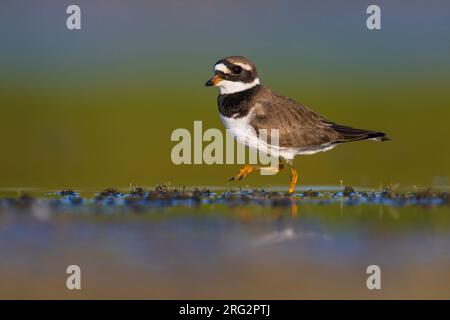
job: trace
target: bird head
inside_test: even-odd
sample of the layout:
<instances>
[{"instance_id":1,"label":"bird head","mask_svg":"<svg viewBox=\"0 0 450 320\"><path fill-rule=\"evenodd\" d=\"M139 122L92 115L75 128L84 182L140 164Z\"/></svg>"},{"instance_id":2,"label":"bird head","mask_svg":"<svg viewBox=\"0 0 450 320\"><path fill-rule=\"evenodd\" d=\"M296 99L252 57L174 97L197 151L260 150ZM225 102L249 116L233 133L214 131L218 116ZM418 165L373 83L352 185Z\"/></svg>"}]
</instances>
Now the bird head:
<instances>
[{"instance_id":1,"label":"bird head","mask_svg":"<svg viewBox=\"0 0 450 320\"><path fill-rule=\"evenodd\" d=\"M260 84L256 67L249 59L241 56L229 56L216 62L214 66L214 76L205 83L206 86L216 86L220 88L221 94L230 94L246 90Z\"/></svg>"}]
</instances>

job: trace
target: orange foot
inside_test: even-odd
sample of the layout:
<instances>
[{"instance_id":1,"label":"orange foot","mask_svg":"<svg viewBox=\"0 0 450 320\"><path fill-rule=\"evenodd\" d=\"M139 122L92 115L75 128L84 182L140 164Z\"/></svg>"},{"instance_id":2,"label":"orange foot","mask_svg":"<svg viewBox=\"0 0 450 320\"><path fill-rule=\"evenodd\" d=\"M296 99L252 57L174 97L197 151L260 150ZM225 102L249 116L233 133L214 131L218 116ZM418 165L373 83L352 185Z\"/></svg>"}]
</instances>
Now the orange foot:
<instances>
[{"instance_id":1,"label":"orange foot","mask_svg":"<svg viewBox=\"0 0 450 320\"><path fill-rule=\"evenodd\" d=\"M234 181L238 181L243 179L244 178L249 174L257 169L257 167L252 165L244 165L237 173L234 177L230 178L228 182Z\"/></svg>"}]
</instances>

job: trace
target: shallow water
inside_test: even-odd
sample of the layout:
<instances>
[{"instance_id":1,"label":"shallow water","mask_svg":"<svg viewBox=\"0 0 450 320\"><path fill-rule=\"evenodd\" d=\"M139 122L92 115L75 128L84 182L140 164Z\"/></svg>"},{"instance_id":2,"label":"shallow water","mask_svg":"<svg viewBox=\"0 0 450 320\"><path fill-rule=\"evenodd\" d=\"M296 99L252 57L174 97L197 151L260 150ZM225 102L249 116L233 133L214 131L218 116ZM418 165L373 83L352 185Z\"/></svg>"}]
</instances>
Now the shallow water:
<instances>
[{"instance_id":1,"label":"shallow water","mask_svg":"<svg viewBox=\"0 0 450 320\"><path fill-rule=\"evenodd\" d=\"M138 210L105 202L73 206L66 203L55 207L48 202L56 196L40 190L30 190L38 199L31 205L10 206L3 203L0 212L0 298L253 298L258 299L289 298L450 298L450 207L446 205L393 205L385 202L375 203L348 202L348 197L340 197L330 202L319 202L299 197L294 203L238 202L197 202L191 205L180 203L168 206L139 206ZM66 267L72 264L80 265L82 272L82 291L70 291L66 289ZM366 286L366 268L370 265L380 265L382 290L368 290ZM81 193L86 199L92 199L92 191ZM10 191L3 191L2 198L13 196Z\"/></svg>"}]
</instances>

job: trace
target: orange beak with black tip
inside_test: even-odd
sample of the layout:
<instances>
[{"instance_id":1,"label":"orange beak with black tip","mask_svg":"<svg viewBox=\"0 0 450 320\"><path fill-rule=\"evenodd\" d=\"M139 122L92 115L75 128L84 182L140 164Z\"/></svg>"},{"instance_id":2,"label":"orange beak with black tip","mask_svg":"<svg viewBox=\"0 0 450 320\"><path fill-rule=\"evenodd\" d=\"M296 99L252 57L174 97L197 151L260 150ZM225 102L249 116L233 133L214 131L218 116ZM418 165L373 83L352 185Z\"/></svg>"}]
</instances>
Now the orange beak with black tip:
<instances>
[{"instance_id":1,"label":"orange beak with black tip","mask_svg":"<svg viewBox=\"0 0 450 320\"><path fill-rule=\"evenodd\" d=\"M215 75L205 83L205 86L209 87L210 86L216 86L223 80L220 76L216 74L217 75Z\"/></svg>"}]
</instances>

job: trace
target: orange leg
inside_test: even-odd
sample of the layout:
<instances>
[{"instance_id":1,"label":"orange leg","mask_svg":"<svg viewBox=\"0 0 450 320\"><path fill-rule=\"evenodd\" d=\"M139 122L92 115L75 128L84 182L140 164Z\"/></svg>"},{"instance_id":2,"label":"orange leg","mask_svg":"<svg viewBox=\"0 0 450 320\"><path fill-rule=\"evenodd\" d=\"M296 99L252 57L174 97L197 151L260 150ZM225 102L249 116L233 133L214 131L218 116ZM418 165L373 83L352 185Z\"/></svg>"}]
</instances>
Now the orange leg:
<instances>
[{"instance_id":1,"label":"orange leg","mask_svg":"<svg viewBox=\"0 0 450 320\"><path fill-rule=\"evenodd\" d=\"M254 171L258 169L258 167L257 166L249 165L244 165L237 173L234 177L230 178L228 182L234 181L238 181L243 179L244 178L249 174Z\"/></svg>"},{"instance_id":2,"label":"orange leg","mask_svg":"<svg viewBox=\"0 0 450 320\"><path fill-rule=\"evenodd\" d=\"M289 164L291 172L291 178L289 190L289 194L292 194L295 190L295 188L298 178L297 170L295 169L293 165L293 161L291 160L286 162Z\"/></svg>"},{"instance_id":3,"label":"orange leg","mask_svg":"<svg viewBox=\"0 0 450 320\"><path fill-rule=\"evenodd\" d=\"M235 181L239 181L246 177L249 174L254 171L259 170L263 170L270 171L274 173L278 173L280 171L284 168L284 164L282 162L280 157L279 166L277 167L263 167L252 165L244 165L237 173L234 177L230 178L228 182Z\"/></svg>"}]
</instances>

